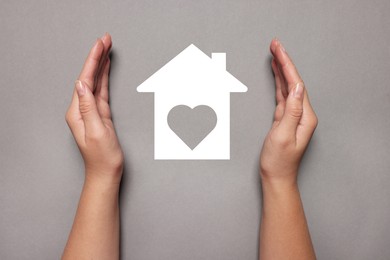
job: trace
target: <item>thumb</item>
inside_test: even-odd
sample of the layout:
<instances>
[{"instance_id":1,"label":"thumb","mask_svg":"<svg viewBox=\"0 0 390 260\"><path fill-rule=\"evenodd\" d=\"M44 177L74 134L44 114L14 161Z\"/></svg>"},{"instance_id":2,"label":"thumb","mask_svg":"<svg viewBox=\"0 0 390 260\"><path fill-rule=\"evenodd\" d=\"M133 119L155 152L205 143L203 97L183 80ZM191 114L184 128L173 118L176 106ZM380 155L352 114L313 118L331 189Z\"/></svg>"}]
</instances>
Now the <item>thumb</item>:
<instances>
[{"instance_id":1,"label":"thumb","mask_svg":"<svg viewBox=\"0 0 390 260\"><path fill-rule=\"evenodd\" d=\"M96 103L95 98L89 87L83 82L77 79L75 83L76 85L76 90L79 100L79 107L80 113L84 122L85 128L86 133L95 133L100 130L104 127L103 123L99 114Z\"/></svg>"},{"instance_id":2,"label":"thumb","mask_svg":"<svg viewBox=\"0 0 390 260\"><path fill-rule=\"evenodd\" d=\"M294 134L295 137L297 127L301 119L303 112L303 100L304 86L303 82L298 82L295 86L290 92L286 101L286 105L284 114L282 118L279 126L286 132L285 134L289 135Z\"/></svg>"}]
</instances>

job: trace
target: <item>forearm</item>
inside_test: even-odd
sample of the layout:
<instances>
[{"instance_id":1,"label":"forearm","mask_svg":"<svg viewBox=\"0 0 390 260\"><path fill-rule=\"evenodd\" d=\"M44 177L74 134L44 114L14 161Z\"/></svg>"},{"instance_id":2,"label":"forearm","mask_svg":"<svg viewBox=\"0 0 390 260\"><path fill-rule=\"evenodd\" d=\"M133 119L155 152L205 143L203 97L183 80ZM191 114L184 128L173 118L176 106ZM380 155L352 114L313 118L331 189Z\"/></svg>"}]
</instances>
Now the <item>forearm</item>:
<instances>
[{"instance_id":1,"label":"forearm","mask_svg":"<svg viewBox=\"0 0 390 260\"><path fill-rule=\"evenodd\" d=\"M275 259L315 259L315 255L306 221L298 187L296 183L285 183L281 181L273 182L263 179L262 184L263 196L262 213L260 233L260 260Z\"/></svg>"},{"instance_id":2,"label":"forearm","mask_svg":"<svg viewBox=\"0 0 390 260\"><path fill-rule=\"evenodd\" d=\"M119 259L119 207L118 202L119 186L119 182L110 182L106 180L99 180L90 178L86 178L79 203L72 229L63 255L63 259Z\"/></svg>"}]
</instances>

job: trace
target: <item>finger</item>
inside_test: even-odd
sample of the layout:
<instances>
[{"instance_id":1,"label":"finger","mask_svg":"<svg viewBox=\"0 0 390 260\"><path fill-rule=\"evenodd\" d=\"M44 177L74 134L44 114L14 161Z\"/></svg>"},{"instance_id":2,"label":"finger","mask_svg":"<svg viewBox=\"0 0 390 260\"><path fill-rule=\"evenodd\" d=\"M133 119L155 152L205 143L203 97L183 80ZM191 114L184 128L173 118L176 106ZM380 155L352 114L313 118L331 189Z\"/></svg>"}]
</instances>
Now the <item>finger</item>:
<instances>
[{"instance_id":1,"label":"finger","mask_svg":"<svg viewBox=\"0 0 390 260\"><path fill-rule=\"evenodd\" d=\"M102 74L101 72L103 69L105 64L106 58L107 58L112 46L112 39L110 34L109 33L105 33L105 35L100 39L102 40L104 49L103 48L103 53L99 68L100 68L99 73Z\"/></svg>"},{"instance_id":2,"label":"finger","mask_svg":"<svg viewBox=\"0 0 390 260\"><path fill-rule=\"evenodd\" d=\"M100 61L99 55L100 57L101 48L97 45L99 45L99 41L97 41L91 49L87 58L85 62L82 70L79 76L79 79L83 80L85 83L86 81L89 86L93 86L94 76L95 78L94 74L96 70L96 64L99 59ZM75 113L79 112L79 103L78 96L76 90L76 88L74 88L73 95L71 103L69 110L75 111Z\"/></svg>"},{"instance_id":3,"label":"finger","mask_svg":"<svg viewBox=\"0 0 390 260\"><path fill-rule=\"evenodd\" d=\"M107 102L109 101L109 77L110 67L111 63L110 58L107 58L103 71L101 86L101 88L98 94L100 98Z\"/></svg>"},{"instance_id":4,"label":"finger","mask_svg":"<svg viewBox=\"0 0 390 260\"><path fill-rule=\"evenodd\" d=\"M274 122L280 122L283 117L285 110L284 105L278 104L275 109L274 116Z\"/></svg>"},{"instance_id":5,"label":"finger","mask_svg":"<svg viewBox=\"0 0 390 260\"><path fill-rule=\"evenodd\" d=\"M72 102L66 114L66 121L76 141L82 140L83 136L84 136L85 132L84 122L83 121L80 113L78 101L78 97L76 91L76 89L74 89Z\"/></svg>"},{"instance_id":6,"label":"finger","mask_svg":"<svg viewBox=\"0 0 390 260\"><path fill-rule=\"evenodd\" d=\"M285 79L288 86L288 92L299 83L303 82L296 68L291 59L280 42L276 39L271 42L271 50L274 55L277 64L279 68L281 73ZM309 121L306 117L311 117L315 114L311 105L309 99L306 87L304 87L304 91L303 108L304 112L302 118Z\"/></svg>"},{"instance_id":7,"label":"finger","mask_svg":"<svg viewBox=\"0 0 390 260\"><path fill-rule=\"evenodd\" d=\"M303 114L301 120L297 129L297 138L299 142L304 147L308 144L317 126L318 122L317 116L312 108L309 100L308 97L307 91L305 91L304 98L304 104L303 102L304 107ZM309 108L304 108L306 103Z\"/></svg>"},{"instance_id":8,"label":"finger","mask_svg":"<svg viewBox=\"0 0 390 260\"><path fill-rule=\"evenodd\" d=\"M102 79L104 72L105 67L108 56L112 45L112 41L111 36L107 33L101 38L103 43L104 48L100 64L99 63L99 68L97 78L97 83L95 93L99 93L99 92L101 88Z\"/></svg>"},{"instance_id":9,"label":"finger","mask_svg":"<svg viewBox=\"0 0 390 260\"><path fill-rule=\"evenodd\" d=\"M70 111L67 112L66 121L77 143L84 140L85 132L85 126L83 120L76 115L72 115Z\"/></svg>"},{"instance_id":10,"label":"finger","mask_svg":"<svg viewBox=\"0 0 390 260\"><path fill-rule=\"evenodd\" d=\"M71 103L68 110L73 112L71 113L73 114L77 114L81 116L79 112L79 101L77 93L75 87L73 91Z\"/></svg>"},{"instance_id":11,"label":"finger","mask_svg":"<svg viewBox=\"0 0 390 260\"><path fill-rule=\"evenodd\" d=\"M94 96L89 87L83 82L77 79L76 84L76 90L79 100L79 108L81 116L84 122L86 134L92 134L90 135L96 134L100 132L105 128L99 114Z\"/></svg>"},{"instance_id":12,"label":"finger","mask_svg":"<svg viewBox=\"0 0 390 260\"><path fill-rule=\"evenodd\" d=\"M302 80L294 64L290 58L282 44L281 44L279 40L274 40L271 44L271 49L273 49L273 52L276 62L278 65L281 73L284 77L288 88L288 92L298 83L302 81Z\"/></svg>"},{"instance_id":13,"label":"finger","mask_svg":"<svg viewBox=\"0 0 390 260\"><path fill-rule=\"evenodd\" d=\"M307 112L312 113L310 114L315 114L310 101L307 89L305 86L304 96L303 105L304 110Z\"/></svg>"},{"instance_id":14,"label":"finger","mask_svg":"<svg viewBox=\"0 0 390 260\"><path fill-rule=\"evenodd\" d=\"M276 100L277 104L275 110L274 117L274 121L280 121L284 113L285 103L285 99L282 93L282 84L281 80L280 73L276 64L275 60L273 60L272 63L272 68L274 73L275 79L275 84Z\"/></svg>"},{"instance_id":15,"label":"finger","mask_svg":"<svg viewBox=\"0 0 390 260\"><path fill-rule=\"evenodd\" d=\"M100 93L95 94L97 102L98 109L100 114L103 119L109 119L111 118L111 114L109 105L108 100L109 102L109 91L108 91L110 62L110 59L107 59L106 62L103 72L102 80L101 84L101 88L99 92Z\"/></svg>"},{"instance_id":16,"label":"finger","mask_svg":"<svg viewBox=\"0 0 390 260\"><path fill-rule=\"evenodd\" d=\"M85 62L82 70L79 76L79 80L84 81L93 93L95 85L96 84L95 80L97 76L99 66L102 56L104 48L102 40L98 38L95 44L91 49L87 58Z\"/></svg>"},{"instance_id":17,"label":"finger","mask_svg":"<svg viewBox=\"0 0 390 260\"><path fill-rule=\"evenodd\" d=\"M278 105L281 102L285 101L285 99L282 93L282 81L280 73L278 68L274 59L272 61L272 69L274 74L275 80L275 85L276 101Z\"/></svg>"},{"instance_id":18,"label":"finger","mask_svg":"<svg viewBox=\"0 0 390 260\"><path fill-rule=\"evenodd\" d=\"M282 93L284 98L287 99L289 92L287 85L286 79L285 78L283 74L284 73L281 73L282 70L279 64L276 61L276 65L278 69L280 76L281 80L281 84L282 88L281 86Z\"/></svg>"},{"instance_id":19,"label":"finger","mask_svg":"<svg viewBox=\"0 0 390 260\"><path fill-rule=\"evenodd\" d=\"M276 58L275 53L278 42L278 41L276 38L271 41L270 48L271 52L274 57L273 60L275 60L276 68L278 69L280 77L281 85L281 91L283 95L284 98L286 99L288 95L288 91L286 81L283 74L281 72L281 68L279 64L276 60Z\"/></svg>"},{"instance_id":20,"label":"finger","mask_svg":"<svg viewBox=\"0 0 390 260\"><path fill-rule=\"evenodd\" d=\"M290 92L286 102L286 105L284 114L279 125L280 130L284 136L292 136L296 137L297 128L301 120L303 112L304 87L303 83L298 83Z\"/></svg>"}]
</instances>

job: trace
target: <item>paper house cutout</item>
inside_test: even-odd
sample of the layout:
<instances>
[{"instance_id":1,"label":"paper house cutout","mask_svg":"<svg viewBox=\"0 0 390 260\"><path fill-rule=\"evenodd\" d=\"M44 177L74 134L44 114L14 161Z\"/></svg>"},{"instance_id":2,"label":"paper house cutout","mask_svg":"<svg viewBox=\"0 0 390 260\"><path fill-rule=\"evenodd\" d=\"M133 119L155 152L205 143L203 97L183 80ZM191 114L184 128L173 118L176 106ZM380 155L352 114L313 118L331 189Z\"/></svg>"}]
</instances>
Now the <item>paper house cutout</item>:
<instances>
[{"instance_id":1,"label":"paper house cutout","mask_svg":"<svg viewBox=\"0 0 390 260\"><path fill-rule=\"evenodd\" d=\"M158 160L163 159L182 159L205 160L211 159L216 160L230 160L230 92L246 92L248 88L228 72L226 70L226 53L212 53L211 58L204 53L199 49L195 45L191 44L175 57L136 88L138 92L154 92L154 158ZM200 105L208 106L213 109L217 116L217 122L215 128L193 149L187 146L172 130L169 126L167 120L168 115L171 109L179 105L183 105L194 108Z\"/></svg>"}]
</instances>

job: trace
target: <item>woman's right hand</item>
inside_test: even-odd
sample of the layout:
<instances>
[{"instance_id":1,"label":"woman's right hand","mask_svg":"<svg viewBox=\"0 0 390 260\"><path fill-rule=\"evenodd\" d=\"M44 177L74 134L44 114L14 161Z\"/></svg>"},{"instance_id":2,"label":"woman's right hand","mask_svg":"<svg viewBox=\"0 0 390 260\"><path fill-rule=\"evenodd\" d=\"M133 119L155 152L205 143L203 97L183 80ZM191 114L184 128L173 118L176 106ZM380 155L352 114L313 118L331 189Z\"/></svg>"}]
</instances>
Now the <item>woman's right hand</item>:
<instances>
[{"instance_id":1,"label":"woman's right hand","mask_svg":"<svg viewBox=\"0 0 390 260\"><path fill-rule=\"evenodd\" d=\"M292 61L280 42L275 39L271 42L270 49L273 56L272 67L275 76L276 98L277 103L274 115L274 121L270 130L264 142L260 157L260 161L261 177L263 182L296 184L298 170L301 159L308 145L317 125L318 120L311 106L305 86Z\"/></svg>"},{"instance_id":2,"label":"woman's right hand","mask_svg":"<svg viewBox=\"0 0 390 260\"><path fill-rule=\"evenodd\" d=\"M107 180L115 183L119 183L121 179L123 168L123 153L121 148L113 125L109 103L109 88L108 90L110 64L109 53L112 43L110 34L105 34L101 39L97 39L88 56L78 79L75 83L75 87L72 100L66 115L66 120L76 141L84 160L86 173L86 179L92 179Z\"/></svg>"}]
</instances>

